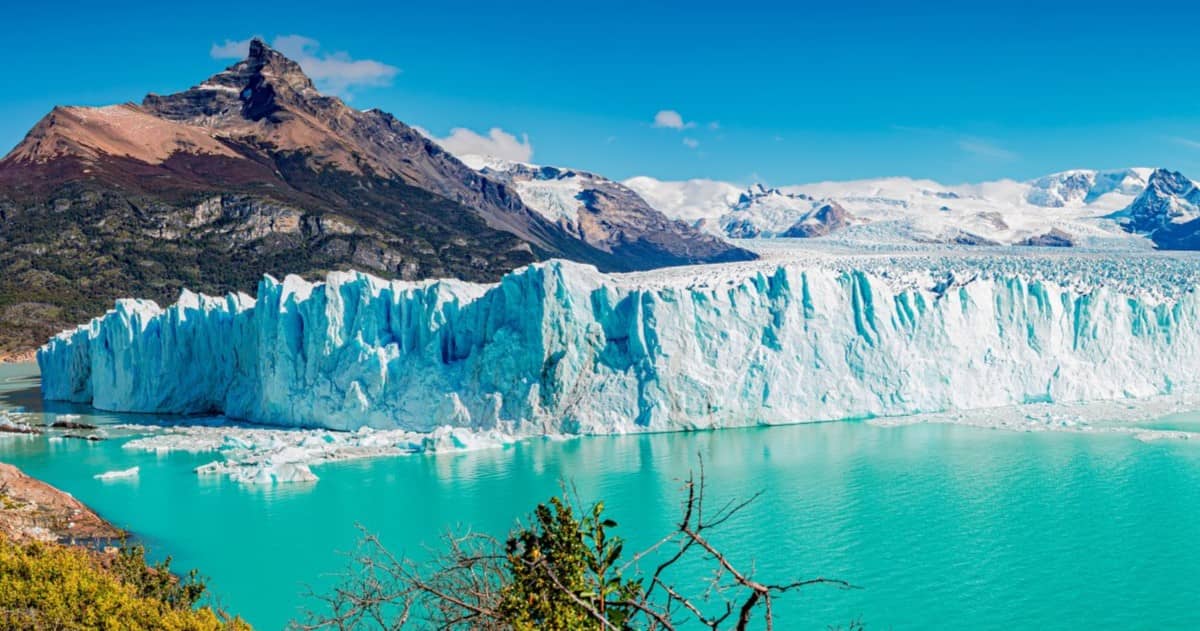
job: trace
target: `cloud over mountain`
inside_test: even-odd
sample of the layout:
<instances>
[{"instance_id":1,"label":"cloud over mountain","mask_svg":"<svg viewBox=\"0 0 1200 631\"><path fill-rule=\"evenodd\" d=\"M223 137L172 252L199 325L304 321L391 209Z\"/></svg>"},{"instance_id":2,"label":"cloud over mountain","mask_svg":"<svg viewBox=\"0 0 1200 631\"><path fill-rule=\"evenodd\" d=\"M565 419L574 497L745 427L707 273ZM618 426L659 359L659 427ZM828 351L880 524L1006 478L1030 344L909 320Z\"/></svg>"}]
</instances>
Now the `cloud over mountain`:
<instances>
[{"instance_id":1,"label":"cloud over mountain","mask_svg":"<svg viewBox=\"0 0 1200 631\"><path fill-rule=\"evenodd\" d=\"M529 162L533 155L533 148L527 134L522 134L520 140L514 135L498 127L492 127L485 136L466 128L453 128L447 137L439 138L425 129L418 127L418 131L436 142L448 151L458 156L471 155L484 155L519 162Z\"/></svg>"},{"instance_id":2,"label":"cloud over mountain","mask_svg":"<svg viewBox=\"0 0 1200 631\"><path fill-rule=\"evenodd\" d=\"M327 52L322 49L319 41L305 36L292 34L276 36L272 41L273 47L300 64L304 71L322 90L348 98L353 88L388 86L400 72L399 68L380 61L369 59L355 59L343 51ZM209 55L216 59L239 59L243 57L251 39L241 40L226 40L220 44L212 44Z\"/></svg>"}]
</instances>

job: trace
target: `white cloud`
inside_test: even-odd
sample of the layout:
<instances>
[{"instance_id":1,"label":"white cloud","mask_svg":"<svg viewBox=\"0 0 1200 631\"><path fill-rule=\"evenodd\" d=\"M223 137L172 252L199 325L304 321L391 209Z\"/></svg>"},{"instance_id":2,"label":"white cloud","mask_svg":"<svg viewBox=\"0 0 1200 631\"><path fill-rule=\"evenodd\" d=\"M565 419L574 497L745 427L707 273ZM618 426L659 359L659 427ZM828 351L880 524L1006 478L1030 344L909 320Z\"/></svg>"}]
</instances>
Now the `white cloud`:
<instances>
[{"instance_id":1,"label":"white cloud","mask_svg":"<svg viewBox=\"0 0 1200 631\"><path fill-rule=\"evenodd\" d=\"M415 127L418 131L438 144L451 153L457 156L476 155L490 156L506 160L521 162L529 162L533 154L533 148L527 134L522 134L520 139L498 127L491 128L486 137L469 129L463 128L454 128L447 137L439 138L423 128Z\"/></svg>"},{"instance_id":2,"label":"white cloud","mask_svg":"<svg viewBox=\"0 0 1200 631\"><path fill-rule=\"evenodd\" d=\"M388 86L400 71L397 67L372 59L353 59L348 53L340 51L330 52L322 51L318 41L304 36L296 35L282 35L274 38L271 42L272 47L298 63L319 88L324 91L348 97L352 88L368 86ZM221 44L213 44L209 54L216 59L241 58L246 56L250 40L227 40Z\"/></svg>"},{"instance_id":3,"label":"white cloud","mask_svg":"<svg viewBox=\"0 0 1200 631\"><path fill-rule=\"evenodd\" d=\"M712 121L706 126L711 130L718 130L720 129L720 125L719 121Z\"/></svg>"},{"instance_id":4,"label":"white cloud","mask_svg":"<svg viewBox=\"0 0 1200 631\"><path fill-rule=\"evenodd\" d=\"M1194 140L1189 138L1179 137L1171 137L1170 140L1180 145L1194 149L1200 149L1200 141Z\"/></svg>"},{"instance_id":5,"label":"white cloud","mask_svg":"<svg viewBox=\"0 0 1200 631\"><path fill-rule=\"evenodd\" d=\"M695 126L695 122L685 122L680 113L674 110L661 110L655 114L653 126L660 128L666 128L680 130L690 128Z\"/></svg>"},{"instance_id":6,"label":"white cloud","mask_svg":"<svg viewBox=\"0 0 1200 631\"><path fill-rule=\"evenodd\" d=\"M1003 148L984 140L976 138L966 137L958 140L957 145L963 151L978 157L1000 160L1014 160L1020 157L1016 153Z\"/></svg>"},{"instance_id":7,"label":"white cloud","mask_svg":"<svg viewBox=\"0 0 1200 631\"><path fill-rule=\"evenodd\" d=\"M684 145L691 149L695 149L699 147L699 141L693 138L685 137L682 141Z\"/></svg>"},{"instance_id":8,"label":"white cloud","mask_svg":"<svg viewBox=\"0 0 1200 631\"><path fill-rule=\"evenodd\" d=\"M251 39L248 38L243 40L226 40L221 44L212 44L210 51L210 56L215 59L221 59L242 58L247 55Z\"/></svg>"}]
</instances>

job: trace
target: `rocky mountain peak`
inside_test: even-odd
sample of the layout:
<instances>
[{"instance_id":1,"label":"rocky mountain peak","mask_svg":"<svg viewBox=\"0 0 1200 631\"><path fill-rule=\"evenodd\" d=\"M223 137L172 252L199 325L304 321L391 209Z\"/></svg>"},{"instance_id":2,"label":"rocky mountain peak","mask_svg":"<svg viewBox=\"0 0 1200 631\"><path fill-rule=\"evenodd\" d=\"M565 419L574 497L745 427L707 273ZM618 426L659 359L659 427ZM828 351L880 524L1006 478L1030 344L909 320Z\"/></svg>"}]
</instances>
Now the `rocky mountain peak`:
<instances>
[{"instance_id":1,"label":"rocky mountain peak","mask_svg":"<svg viewBox=\"0 0 1200 631\"><path fill-rule=\"evenodd\" d=\"M777 188L765 186L761 183L755 183L741 193L735 205L735 210L746 210L757 204L768 203L780 203L787 204L797 201L812 201L808 195L787 193Z\"/></svg>"},{"instance_id":2,"label":"rocky mountain peak","mask_svg":"<svg viewBox=\"0 0 1200 631\"><path fill-rule=\"evenodd\" d=\"M162 300L185 284L209 293L252 289L263 273L313 275L347 267L407 279L452 277L492 281L514 268L545 258L569 258L613 272L701 262L754 259L755 255L666 218L622 186L588 182L594 193L580 197L584 173L550 167L530 174L530 182L566 189L574 223L567 226L536 211L517 194L516 178L475 171L404 122L380 110L357 111L336 97L321 95L297 62L259 40L249 43L246 57L190 88L173 94L146 96L142 103L95 107L60 107L48 114L0 164L0 353L15 338L26 348L51 335L50 329L14 329L11 296L59 296L45 307L75 322L103 312L117 296L140 295ZM67 323L46 317L38 321L57 328ZM30 251L46 262L31 270ZM36 290L23 287L30 274L37 278Z\"/></svg>"},{"instance_id":3,"label":"rocky mountain peak","mask_svg":"<svg viewBox=\"0 0 1200 631\"><path fill-rule=\"evenodd\" d=\"M316 91L312 81L304 72L299 64L269 46L260 39L256 38L250 41L248 56L243 62L247 70L251 71L256 78L262 78L266 82L276 85L281 83L298 92Z\"/></svg>"},{"instance_id":4,"label":"rocky mountain peak","mask_svg":"<svg viewBox=\"0 0 1200 631\"><path fill-rule=\"evenodd\" d=\"M337 98L321 96L299 64L269 46L260 39L253 39L250 43L247 57L188 90L170 95L149 94L143 101L142 107L155 115L172 120L209 127L224 127L247 120L257 121L269 118L285 109L308 111L336 104L344 107Z\"/></svg>"},{"instance_id":5,"label":"rocky mountain peak","mask_svg":"<svg viewBox=\"0 0 1200 631\"><path fill-rule=\"evenodd\" d=\"M826 235L851 224L854 218L847 210L834 200L826 199L816 204L814 208L803 216L780 236L794 238L808 238Z\"/></svg>"},{"instance_id":6,"label":"rocky mountain peak","mask_svg":"<svg viewBox=\"0 0 1200 631\"><path fill-rule=\"evenodd\" d=\"M1195 183L1181 173L1159 168L1153 171L1147 179L1145 188L1129 206L1115 215L1129 231L1143 233L1153 233L1172 224L1178 224L1190 221L1200 216L1200 190Z\"/></svg>"},{"instance_id":7,"label":"rocky mountain peak","mask_svg":"<svg viewBox=\"0 0 1200 631\"><path fill-rule=\"evenodd\" d=\"M261 38L255 37L250 40L249 46L248 59L265 59L270 52L274 52Z\"/></svg>"},{"instance_id":8,"label":"rocky mountain peak","mask_svg":"<svg viewBox=\"0 0 1200 631\"><path fill-rule=\"evenodd\" d=\"M1196 185L1182 173L1160 168L1153 170L1147 182L1147 189L1153 189L1156 194L1165 195L1186 196L1190 194L1196 189Z\"/></svg>"}]
</instances>

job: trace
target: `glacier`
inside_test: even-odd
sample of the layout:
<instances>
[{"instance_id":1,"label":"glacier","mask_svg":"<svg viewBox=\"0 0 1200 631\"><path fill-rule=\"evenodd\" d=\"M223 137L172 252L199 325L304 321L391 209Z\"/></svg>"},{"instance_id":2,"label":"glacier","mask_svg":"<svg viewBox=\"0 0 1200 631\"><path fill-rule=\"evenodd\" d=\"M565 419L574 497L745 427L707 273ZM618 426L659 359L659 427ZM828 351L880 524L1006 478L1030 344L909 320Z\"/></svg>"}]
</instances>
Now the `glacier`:
<instances>
[{"instance_id":1,"label":"glacier","mask_svg":"<svg viewBox=\"0 0 1200 631\"><path fill-rule=\"evenodd\" d=\"M1028 404L1124 400L1200 391L1200 297L1189 287L1165 295L1101 283L1088 286L1028 273L889 274L878 267L767 260L763 263L676 268L667 273L603 274L588 266L556 260L520 268L490 286L456 281L387 281L359 272L332 272L321 282L263 277L255 299L243 293L214 298L186 292L167 309L143 300L121 300L106 314L50 340L37 353L44 398L87 403L108 411L223 415L266 425L343 430L366 428L430 432L448 426L511 436L591 434L681 430L892 416Z\"/></svg>"},{"instance_id":2,"label":"glacier","mask_svg":"<svg viewBox=\"0 0 1200 631\"><path fill-rule=\"evenodd\" d=\"M1187 177L1164 169L1136 167L1103 171L1081 169L1051 174L1028 182L1007 180L951 185L930 180L895 177L850 181L831 181L768 187L761 184L746 186L711 180L664 181L643 175L622 182L660 212L714 234L734 238L750 232L780 237L805 214L833 201L856 220L833 232L840 238L857 241L888 241L892 243L953 243L967 241L1025 246L1053 230L1069 236L1070 243L1111 249L1151 248L1154 243L1142 230L1128 231L1114 214L1147 207L1142 194L1152 188L1150 196L1185 209L1195 205L1187 199Z\"/></svg>"}]
</instances>

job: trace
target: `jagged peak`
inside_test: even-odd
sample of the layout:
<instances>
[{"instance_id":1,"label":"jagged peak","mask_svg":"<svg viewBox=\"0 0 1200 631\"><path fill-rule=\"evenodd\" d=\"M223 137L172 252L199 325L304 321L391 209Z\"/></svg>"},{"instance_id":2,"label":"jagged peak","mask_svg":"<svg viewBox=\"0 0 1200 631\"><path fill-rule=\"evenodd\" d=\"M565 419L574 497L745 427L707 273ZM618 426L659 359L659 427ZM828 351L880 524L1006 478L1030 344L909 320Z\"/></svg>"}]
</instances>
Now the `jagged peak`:
<instances>
[{"instance_id":1,"label":"jagged peak","mask_svg":"<svg viewBox=\"0 0 1200 631\"><path fill-rule=\"evenodd\" d=\"M313 83L298 63L272 48L259 38L255 38L250 41L247 59L242 62L255 72L283 80L292 88L298 90L315 90Z\"/></svg>"},{"instance_id":2,"label":"jagged peak","mask_svg":"<svg viewBox=\"0 0 1200 631\"><path fill-rule=\"evenodd\" d=\"M1157 167L1151 174L1147 181L1147 188L1168 194L1176 195L1187 194L1196 187L1195 183L1180 172Z\"/></svg>"},{"instance_id":3,"label":"jagged peak","mask_svg":"<svg viewBox=\"0 0 1200 631\"><path fill-rule=\"evenodd\" d=\"M249 44L248 59L264 59L271 53L277 52L270 48L261 38L255 37L251 39Z\"/></svg>"},{"instance_id":4,"label":"jagged peak","mask_svg":"<svg viewBox=\"0 0 1200 631\"><path fill-rule=\"evenodd\" d=\"M739 196L735 204L735 209L745 210L755 204L773 201L786 204L792 204L799 201L804 202L812 201L810 196L800 193L789 193L775 187L770 187L760 183L755 183L745 189Z\"/></svg>"},{"instance_id":5,"label":"jagged peak","mask_svg":"<svg viewBox=\"0 0 1200 631\"><path fill-rule=\"evenodd\" d=\"M207 126L219 126L224 122L240 118L260 120L290 106L312 110L314 102L324 106L341 103L337 98L322 96L299 64L268 45L260 39L251 39L246 57L188 90L168 95L148 94L141 105L156 115L173 120Z\"/></svg>"}]
</instances>

